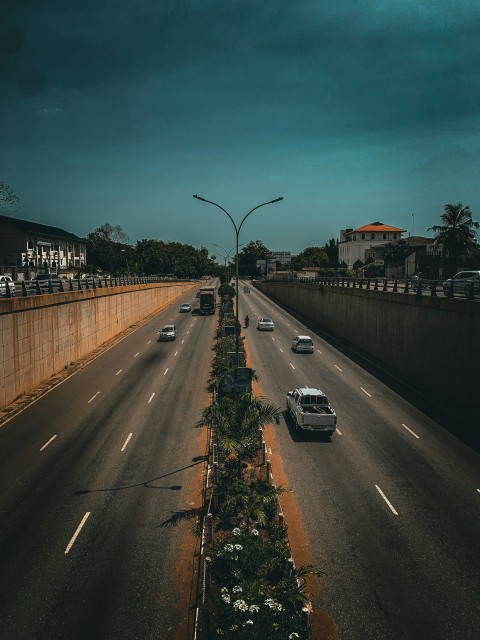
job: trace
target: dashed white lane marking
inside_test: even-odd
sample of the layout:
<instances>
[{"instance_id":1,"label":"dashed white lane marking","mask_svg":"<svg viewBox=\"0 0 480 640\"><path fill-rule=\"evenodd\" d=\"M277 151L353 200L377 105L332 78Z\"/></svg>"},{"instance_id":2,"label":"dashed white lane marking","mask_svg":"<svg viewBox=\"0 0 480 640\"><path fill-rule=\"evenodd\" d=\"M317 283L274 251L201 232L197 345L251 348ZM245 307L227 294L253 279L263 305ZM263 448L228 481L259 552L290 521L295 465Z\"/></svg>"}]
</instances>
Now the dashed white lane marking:
<instances>
[{"instance_id":1,"label":"dashed white lane marking","mask_svg":"<svg viewBox=\"0 0 480 640\"><path fill-rule=\"evenodd\" d=\"M479 492L480 494L480 489L477 488L477 492Z\"/></svg>"},{"instance_id":2,"label":"dashed white lane marking","mask_svg":"<svg viewBox=\"0 0 480 640\"><path fill-rule=\"evenodd\" d=\"M134 356L135 359L137 356L138 356L140 352L137 352Z\"/></svg>"},{"instance_id":3,"label":"dashed white lane marking","mask_svg":"<svg viewBox=\"0 0 480 640\"><path fill-rule=\"evenodd\" d=\"M53 435L40 449L40 451L43 451L57 436L58 435Z\"/></svg>"},{"instance_id":4,"label":"dashed white lane marking","mask_svg":"<svg viewBox=\"0 0 480 640\"><path fill-rule=\"evenodd\" d=\"M169 368L167 368L164 373L165 376L167 372L168 372Z\"/></svg>"},{"instance_id":5,"label":"dashed white lane marking","mask_svg":"<svg viewBox=\"0 0 480 640\"><path fill-rule=\"evenodd\" d=\"M65 551L65 555L68 554L75 541L84 525L86 521L90 515L91 512L86 512L81 522L72 538L69 543Z\"/></svg>"},{"instance_id":6,"label":"dashed white lane marking","mask_svg":"<svg viewBox=\"0 0 480 640\"><path fill-rule=\"evenodd\" d=\"M128 444L133 434L134 433L130 433L127 438L121 450L121 452L123 452Z\"/></svg>"},{"instance_id":7,"label":"dashed white lane marking","mask_svg":"<svg viewBox=\"0 0 480 640\"><path fill-rule=\"evenodd\" d=\"M408 431L416 438L418 439L420 438L417 434L404 424L402 422L402 426Z\"/></svg>"},{"instance_id":8,"label":"dashed white lane marking","mask_svg":"<svg viewBox=\"0 0 480 640\"><path fill-rule=\"evenodd\" d=\"M341 431L340 431L337 427L336 432L341 436L343 435Z\"/></svg>"},{"instance_id":9,"label":"dashed white lane marking","mask_svg":"<svg viewBox=\"0 0 480 640\"><path fill-rule=\"evenodd\" d=\"M153 341L151 339L147 341L147 344L149 344Z\"/></svg>"},{"instance_id":10,"label":"dashed white lane marking","mask_svg":"<svg viewBox=\"0 0 480 640\"><path fill-rule=\"evenodd\" d=\"M181 342L182 345L184 342L184 338Z\"/></svg>"},{"instance_id":11,"label":"dashed white lane marking","mask_svg":"<svg viewBox=\"0 0 480 640\"><path fill-rule=\"evenodd\" d=\"M89 403L93 401L100 393L100 391L99 391L87 402Z\"/></svg>"},{"instance_id":12,"label":"dashed white lane marking","mask_svg":"<svg viewBox=\"0 0 480 640\"><path fill-rule=\"evenodd\" d=\"M377 490L380 494L394 515L398 515L398 513L390 502L385 495L378 485L375 485L375 486Z\"/></svg>"},{"instance_id":13,"label":"dashed white lane marking","mask_svg":"<svg viewBox=\"0 0 480 640\"><path fill-rule=\"evenodd\" d=\"M283 349L280 348L280 351L283 353L284 352Z\"/></svg>"},{"instance_id":14,"label":"dashed white lane marking","mask_svg":"<svg viewBox=\"0 0 480 640\"><path fill-rule=\"evenodd\" d=\"M322 352L321 351L317 349L317 351L321 356L322 354Z\"/></svg>"},{"instance_id":15,"label":"dashed white lane marking","mask_svg":"<svg viewBox=\"0 0 480 640\"><path fill-rule=\"evenodd\" d=\"M124 369L121 369L114 375L118 376L123 370Z\"/></svg>"},{"instance_id":16,"label":"dashed white lane marking","mask_svg":"<svg viewBox=\"0 0 480 640\"><path fill-rule=\"evenodd\" d=\"M335 365L334 365L338 370L342 372L342 370L339 366Z\"/></svg>"},{"instance_id":17,"label":"dashed white lane marking","mask_svg":"<svg viewBox=\"0 0 480 640\"><path fill-rule=\"evenodd\" d=\"M150 397L148 401L148 403L150 403L155 395L155 392L153 392Z\"/></svg>"},{"instance_id":18,"label":"dashed white lane marking","mask_svg":"<svg viewBox=\"0 0 480 640\"><path fill-rule=\"evenodd\" d=\"M294 369L295 371L295 368L293 364L291 363L289 363L293 370Z\"/></svg>"},{"instance_id":19,"label":"dashed white lane marking","mask_svg":"<svg viewBox=\"0 0 480 640\"><path fill-rule=\"evenodd\" d=\"M360 388L367 396L372 397L371 394L366 391L363 387L360 387Z\"/></svg>"},{"instance_id":20,"label":"dashed white lane marking","mask_svg":"<svg viewBox=\"0 0 480 640\"><path fill-rule=\"evenodd\" d=\"M178 353L178 351L176 351L174 355L175 358Z\"/></svg>"}]
</instances>

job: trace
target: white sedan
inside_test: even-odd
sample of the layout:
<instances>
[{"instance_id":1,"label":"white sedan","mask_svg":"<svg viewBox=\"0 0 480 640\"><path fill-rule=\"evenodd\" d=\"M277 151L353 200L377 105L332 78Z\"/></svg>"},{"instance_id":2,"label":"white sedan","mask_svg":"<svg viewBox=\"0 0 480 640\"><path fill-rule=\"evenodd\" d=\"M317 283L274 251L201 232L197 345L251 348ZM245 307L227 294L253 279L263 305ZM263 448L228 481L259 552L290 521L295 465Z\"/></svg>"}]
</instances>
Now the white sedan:
<instances>
[{"instance_id":1,"label":"white sedan","mask_svg":"<svg viewBox=\"0 0 480 640\"><path fill-rule=\"evenodd\" d=\"M0 296L7 296L8 294L7 289L9 289L10 296L14 296L16 291L15 284L11 277L2 275L0 278Z\"/></svg>"},{"instance_id":2,"label":"white sedan","mask_svg":"<svg viewBox=\"0 0 480 640\"><path fill-rule=\"evenodd\" d=\"M273 321L269 318L259 318L257 326L257 330L262 331L273 331L274 329L274 325Z\"/></svg>"}]
</instances>

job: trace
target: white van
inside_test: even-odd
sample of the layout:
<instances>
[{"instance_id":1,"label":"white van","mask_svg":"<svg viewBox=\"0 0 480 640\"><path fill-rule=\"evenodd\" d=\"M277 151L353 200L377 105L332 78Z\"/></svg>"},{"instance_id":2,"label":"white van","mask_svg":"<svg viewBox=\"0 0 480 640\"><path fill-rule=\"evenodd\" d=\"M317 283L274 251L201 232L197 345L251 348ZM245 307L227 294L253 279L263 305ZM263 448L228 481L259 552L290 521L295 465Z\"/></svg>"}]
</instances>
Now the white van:
<instances>
[{"instance_id":1,"label":"white van","mask_svg":"<svg viewBox=\"0 0 480 640\"><path fill-rule=\"evenodd\" d=\"M292 350L296 353L314 353L314 348L312 339L308 336L295 336L292 341Z\"/></svg>"}]
</instances>

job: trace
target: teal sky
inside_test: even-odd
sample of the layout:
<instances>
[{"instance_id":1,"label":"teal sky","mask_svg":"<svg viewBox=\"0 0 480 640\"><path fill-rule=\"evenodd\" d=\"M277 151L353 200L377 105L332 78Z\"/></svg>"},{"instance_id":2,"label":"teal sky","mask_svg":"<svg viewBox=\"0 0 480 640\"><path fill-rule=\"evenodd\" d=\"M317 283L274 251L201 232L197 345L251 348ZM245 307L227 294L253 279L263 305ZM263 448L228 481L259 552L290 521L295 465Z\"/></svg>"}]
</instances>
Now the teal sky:
<instances>
[{"instance_id":1,"label":"teal sky","mask_svg":"<svg viewBox=\"0 0 480 640\"><path fill-rule=\"evenodd\" d=\"M152 238L204 246L215 254L214 242L230 250L235 244L234 226L219 209L191 198L196 193L225 207L237 222L256 205L282 195L285 201L258 210L249 217L241 230L240 243L261 239L270 249L297 252L338 237L339 230L378 220L426 236L428 227L438 223L445 204L460 202L471 207L475 221L480 219L480 4L476 1L348 0L338 3L308 0L170 0L83 0L77 4L58 0L7 0L0 25L0 176L22 199L17 217L62 227L82 237L105 222L121 226L131 241Z\"/></svg>"}]
</instances>

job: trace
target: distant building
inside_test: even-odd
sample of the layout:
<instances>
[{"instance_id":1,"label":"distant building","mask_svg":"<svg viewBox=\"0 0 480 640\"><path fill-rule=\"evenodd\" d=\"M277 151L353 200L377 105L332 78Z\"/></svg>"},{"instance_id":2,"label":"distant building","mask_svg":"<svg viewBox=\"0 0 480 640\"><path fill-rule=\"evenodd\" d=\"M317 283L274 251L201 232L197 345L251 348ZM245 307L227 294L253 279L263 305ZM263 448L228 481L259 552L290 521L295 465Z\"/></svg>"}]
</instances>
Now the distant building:
<instances>
[{"instance_id":1,"label":"distant building","mask_svg":"<svg viewBox=\"0 0 480 640\"><path fill-rule=\"evenodd\" d=\"M365 225L356 229L345 229L340 231L339 248L339 263L345 263L350 270L357 261L365 262L371 255L377 245L399 242L406 230L376 221Z\"/></svg>"},{"instance_id":2,"label":"distant building","mask_svg":"<svg viewBox=\"0 0 480 640\"><path fill-rule=\"evenodd\" d=\"M73 275L85 266L86 260L86 242L77 236L60 228L37 223L7 216L0 214L0 273L11 274L14 279L29 279L38 273L57 273L61 275Z\"/></svg>"}]
</instances>

